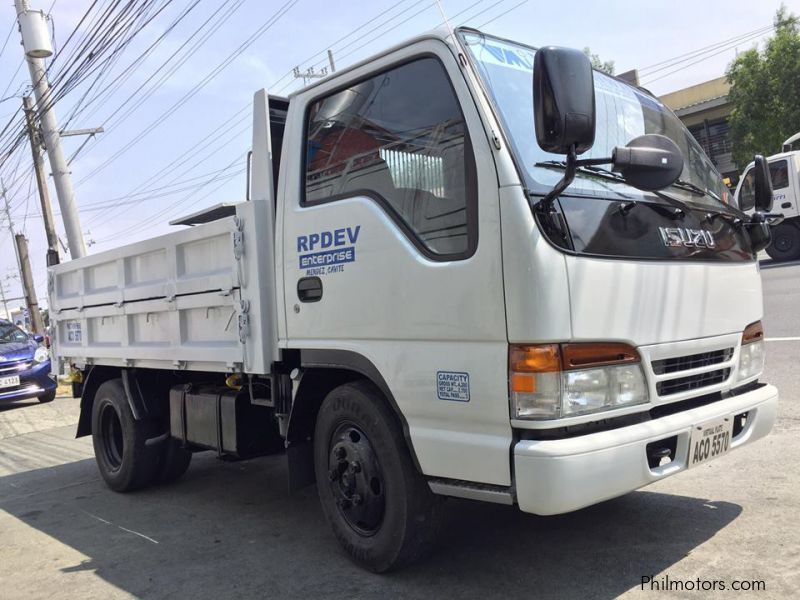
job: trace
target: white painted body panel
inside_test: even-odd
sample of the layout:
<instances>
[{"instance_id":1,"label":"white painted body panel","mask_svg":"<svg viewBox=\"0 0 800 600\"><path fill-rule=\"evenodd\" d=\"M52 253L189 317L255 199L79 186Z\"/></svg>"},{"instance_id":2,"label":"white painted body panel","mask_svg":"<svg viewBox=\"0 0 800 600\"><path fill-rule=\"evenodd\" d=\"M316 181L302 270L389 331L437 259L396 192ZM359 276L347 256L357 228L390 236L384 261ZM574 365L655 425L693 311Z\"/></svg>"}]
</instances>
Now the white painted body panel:
<instances>
[{"instance_id":1,"label":"white painted body panel","mask_svg":"<svg viewBox=\"0 0 800 600\"><path fill-rule=\"evenodd\" d=\"M284 345L293 348L352 350L369 360L380 371L406 421L413 449L424 474L510 486L511 480L509 455L512 441L507 398L507 350L497 178L490 144L455 57L442 45L423 40L370 65L371 70L423 53L438 55L450 75L466 119L476 161L478 186L478 244L474 255L466 259L442 262L426 258L374 200L361 196L303 208L289 188L279 222L282 227L282 263L287 338ZM297 236L349 228L358 230L354 261L345 265L342 272L322 274L323 299L315 303L299 303L296 290L297 281L307 273L299 266ZM468 402L442 400L437 397L437 371L465 372L470 378ZM294 152L286 164L286 182L302 182L299 157ZM322 83L295 98L300 106L328 89ZM290 120L295 128L303 117L290 109ZM353 78L359 78L359 69L354 69Z\"/></svg>"},{"instance_id":2,"label":"white painted body panel","mask_svg":"<svg viewBox=\"0 0 800 600\"><path fill-rule=\"evenodd\" d=\"M250 202L236 205L237 215L58 265L50 269L49 280L51 320L54 327L54 356L62 366L74 363L225 372L242 368L251 373L268 373L275 356L274 317L270 317L274 304L274 284L263 274L270 272L263 262L272 256L259 224L266 219L267 203ZM237 223L241 223L245 251L238 261L234 255L234 234L237 230ZM240 341L239 320L244 313L249 319L248 334Z\"/></svg>"},{"instance_id":3,"label":"white painted body panel","mask_svg":"<svg viewBox=\"0 0 800 600\"><path fill-rule=\"evenodd\" d=\"M783 188L773 190L773 208L772 213L783 215L785 219L800 219L800 151L795 150L774 155L767 158L769 164L784 159L788 160L788 186ZM745 176L753 167L755 163L750 163L744 170L735 191L735 203L739 207L739 197ZM750 209L747 214L752 214L755 209Z\"/></svg>"}]
</instances>

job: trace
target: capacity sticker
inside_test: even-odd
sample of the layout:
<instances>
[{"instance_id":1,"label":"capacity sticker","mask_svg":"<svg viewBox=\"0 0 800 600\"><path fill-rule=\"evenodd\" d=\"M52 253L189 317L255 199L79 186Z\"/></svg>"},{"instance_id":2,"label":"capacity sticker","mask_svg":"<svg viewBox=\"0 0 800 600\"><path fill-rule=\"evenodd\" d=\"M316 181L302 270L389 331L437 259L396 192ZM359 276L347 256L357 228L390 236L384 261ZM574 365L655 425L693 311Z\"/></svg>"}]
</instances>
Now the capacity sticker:
<instances>
[{"instance_id":1,"label":"capacity sticker","mask_svg":"<svg viewBox=\"0 0 800 600\"><path fill-rule=\"evenodd\" d=\"M470 398L470 393L469 374L464 372L437 371L437 395L438 399L452 401L469 402Z\"/></svg>"}]
</instances>

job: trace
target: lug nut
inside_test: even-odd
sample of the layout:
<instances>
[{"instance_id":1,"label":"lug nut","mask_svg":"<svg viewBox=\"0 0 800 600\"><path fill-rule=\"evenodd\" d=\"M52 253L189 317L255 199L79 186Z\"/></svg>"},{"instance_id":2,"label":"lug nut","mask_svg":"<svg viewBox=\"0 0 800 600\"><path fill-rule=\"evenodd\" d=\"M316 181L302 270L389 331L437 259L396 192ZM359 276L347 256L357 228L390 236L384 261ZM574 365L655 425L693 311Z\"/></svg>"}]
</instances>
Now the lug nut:
<instances>
[{"instance_id":1,"label":"lug nut","mask_svg":"<svg viewBox=\"0 0 800 600\"><path fill-rule=\"evenodd\" d=\"M354 474L355 473L360 473L361 471L361 466L359 462L355 461L353 461L350 466Z\"/></svg>"},{"instance_id":2,"label":"lug nut","mask_svg":"<svg viewBox=\"0 0 800 600\"><path fill-rule=\"evenodd\" d=\"M352 499L352 503L357 506L361 505L363 502L363 497L359 494L354 494L353 498Z\"/></svg>"},{"instance_id":3,"label":"lug nut","mask_svg":"<svg viewBox=\"0 0 800 600\"><path fill-rule=\"evenodd\" d=\"M350 500L342 498L341 498L337 500L337 504L341 510L346 510L350 508L351 508L352 504Z\"/></svg>"}]
</instances>

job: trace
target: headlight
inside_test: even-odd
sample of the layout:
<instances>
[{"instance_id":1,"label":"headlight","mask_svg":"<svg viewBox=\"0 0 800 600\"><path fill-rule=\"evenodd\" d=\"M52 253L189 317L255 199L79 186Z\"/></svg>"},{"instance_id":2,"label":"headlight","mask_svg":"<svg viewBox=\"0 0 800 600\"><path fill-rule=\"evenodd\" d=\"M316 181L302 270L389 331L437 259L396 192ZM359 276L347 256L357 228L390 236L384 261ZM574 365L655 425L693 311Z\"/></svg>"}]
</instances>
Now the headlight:
<instances>
[{"instance_id":1,"label":"headlight","mask_svg":"<svg viewBox=\"0 0 800 600\"><path fill-rule=\"evenodd\" d=\"M763 328L761 322L759 321L748 326L745 330L742 337L742 344L740 350L737 374L737 381L741 381L759 376L763 372L765 357L765 346Z\"/></svg>"},{"instance_id":2,"label":"headlight","mask_svg":"<svg viewBox=\"0 0 800 600\"><path fill-rule=\"evenodd\" d=\"M647 388L637 351L629 345L617 343L576 344L523 346L512 346L510 352L509 370L510 394L512 418L529 419L551 419L575 416L644 403L649 401Z\"/></svg>"},{"instance_id":3,"label":"headlight","mask_svg":"<svg viewBox=\"0 0 800 600\"><path fill-rule=\"evenodd\" d=\"M36 350L33 358L35 362L40 363L47 361L49 358L49 353L48 349L43 346L39 346Z\"/></svg>"}]
</instances>

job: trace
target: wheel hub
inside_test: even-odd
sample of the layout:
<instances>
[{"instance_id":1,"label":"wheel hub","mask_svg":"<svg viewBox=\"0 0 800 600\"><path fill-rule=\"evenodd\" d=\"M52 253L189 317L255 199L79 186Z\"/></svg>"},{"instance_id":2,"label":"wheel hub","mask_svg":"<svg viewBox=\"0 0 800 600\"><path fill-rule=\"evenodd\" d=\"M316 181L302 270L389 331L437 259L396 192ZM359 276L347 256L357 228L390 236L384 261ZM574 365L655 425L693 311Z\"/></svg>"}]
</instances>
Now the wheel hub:
<instances>
[{"instance_id":1,"label":"wheel hub","mask_svg":"<svg viewBox=\"0 0 800 600\"><path fill-rule=\"evenodd\" d=\"M775 238L773 243L778 250L782 252L786 252L792 248L793 242L789 236L785 235L780 235Z\"/></svg>"},{"instance_id":2,"label":"wheel hub","mask_svg":"<svg viewBox=\"0 0 800 600\"><path fill-rule=\"evenodd\" d=\"M364 433L354 425L346 423L339 426L332 436L329 455L329 481L334 500L341 515L352 528L363 535L372 535L379 529L385 511L385 501L383 480L378 461L371 443Z\"/></svg>"}]
</instances>

